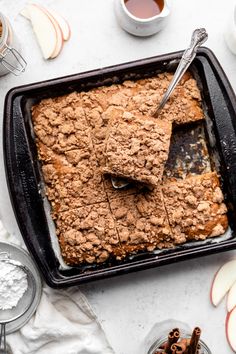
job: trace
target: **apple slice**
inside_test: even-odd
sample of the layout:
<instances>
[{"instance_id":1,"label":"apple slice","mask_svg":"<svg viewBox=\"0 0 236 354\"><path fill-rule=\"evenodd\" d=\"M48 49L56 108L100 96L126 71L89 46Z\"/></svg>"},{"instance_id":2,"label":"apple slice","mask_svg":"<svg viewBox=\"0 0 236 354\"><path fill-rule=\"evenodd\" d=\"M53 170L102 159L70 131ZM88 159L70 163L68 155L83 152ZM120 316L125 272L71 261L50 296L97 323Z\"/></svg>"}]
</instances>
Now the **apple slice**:
<instances>
[{"instance_id":1,"label":"apple slice","mask_svg":"<svg viewBox=\"0 0 236 354\"><path fill-rule=\"evenodd\" d=\"M45 59L49 59L52 56L56 49L57 45L57 32L53 23L49 17L42 9L37 6L33 5L28 5L27 8L33 28L35 34L42 52Z\"/></svg>"},{"instance_id":2,"label":"apple slice","mask_svg":"<svg viewBox=\"0 0 236 354\"><path fill-rule=\"evenodd\" d=\"M48 10L40 5L36 4L33 4L33 6L35 6L42 10L49 18L53 24L55 28L56 32L57 39L56 44L54 51L50 57L52 59L57 57L61 51L63 46L63 38L61 29L58 23Z\"/></svg>"},{"instance_id":3,"label":"apple slice","mask_svg":"<svg viewBox=\"0 0 236 354\"><path fill-rule=\"evenodd\" d=\"M20 13L22 16L29 20L30 20L30 16L28 11L27 6L21 10Z\"/></svg>"},{"instance_id":4,"label":"apple slice","mask_svg":"<svg viewBox=\"0 0 236 354\"><path fill-rule=\"evenodd\" d=\"M226 323L225 327L226 331L226 336L229 344L231 348L235 353L236 351L236 334L235 336L236 330L236 307L235 307L229 312L228 313L226 319Z\"/></svg>"},{"instance_id":5,"label":"apple slice","mask_svg":"<svg viewBox=\"0 0 236 354\"><path fill-rule=\"evenodd\" d=\"M36 6L38 6L47 11L56 21L60 28L62 32L62 36L64 41L68 41L70 39L71 33L70 27L68 23L65 19L64 17L63 17L55 11L50 9L51 10L46 9L39 5ZM30 20L30 16L26 5L26 7L21 10L20 13L21 15L29 20ZM37 4L33 4L35 5Z\"/></svg>"},{"instance_id":6,"label":"apple slice","mask_svg":"<svg viewBox=\"0 0 236 354\"><path fill-rule=\"evenodd\" d=\"M61 29L64 41L68 41L70 39L71 33L70 27L67 21L63 17L53 10L50 9L50 12L51 14L55 19L59 25Z\"/></svg>"},{"instance_id":7,"label":"apple slice","mask_svg":"<svg viewBox=\"0 0 236 354\"><path fill-rule=\"evenodd\" d=\"M236 281L229 290L227 297L227 311L230 312L236 305Z\"/></svg>"},{"instance_id":8,"label":"apple slice","mask_svg":"<svg viewBox=\"0 0 236 354\"><path fill-rule=\"evenodd\" d=\"M212 283L210 295L211 301L214 306L218 305L229 290L236 280L236 260L232 260L224 264L218 271L215 275Z\"/></svg>"}]
</instances>

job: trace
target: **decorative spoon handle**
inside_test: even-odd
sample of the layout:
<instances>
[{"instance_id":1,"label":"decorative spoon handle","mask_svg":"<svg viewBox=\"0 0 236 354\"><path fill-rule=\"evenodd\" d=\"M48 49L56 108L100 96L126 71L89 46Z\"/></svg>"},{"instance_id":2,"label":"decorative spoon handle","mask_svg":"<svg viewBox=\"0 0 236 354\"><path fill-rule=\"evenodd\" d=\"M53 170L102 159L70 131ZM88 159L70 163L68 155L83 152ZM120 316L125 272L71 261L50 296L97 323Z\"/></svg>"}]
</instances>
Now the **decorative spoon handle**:
<instances>
[{"instance_id":1,"label":"decorative spoon handle","mask_svg":"<svg viewBox=\"0 0 236 354\"><path fill-rule=\"evenodd\" d=\"M208 36L207 32L204 28L200 28L195 30L194 31L191 38L191 42L189 47L185 50L170 84L159 105L159 106L153 115L155 117L157 117L160 112L163 108L170 96L176 86L192 62L196 55L198 47L200 46L207 40Z\"/></svg>"}]
</instances>

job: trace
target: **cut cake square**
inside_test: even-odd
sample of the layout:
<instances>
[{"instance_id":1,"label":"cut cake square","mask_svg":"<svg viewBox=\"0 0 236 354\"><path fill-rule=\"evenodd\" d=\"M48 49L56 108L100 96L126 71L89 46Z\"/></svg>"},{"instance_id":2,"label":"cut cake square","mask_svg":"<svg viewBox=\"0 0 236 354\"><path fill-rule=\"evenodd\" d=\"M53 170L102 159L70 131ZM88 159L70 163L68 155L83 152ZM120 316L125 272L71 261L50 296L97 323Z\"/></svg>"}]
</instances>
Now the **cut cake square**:
<instances>
[{"instance_id":1,"label":"cut cake square","mask_svg":"<svg viewBox=\"0 0 236 354\"><path fill-rule=\"evenodd\" d=\"M99 203L75 209L71 209L65 212L59 213L56 221L57 229L62 255L67 264L80 264L85 262L90 263L98 263L105 262L111 256L116 257L118 260L123 255L120 247L118 234L117 234L115 222L111 214L108 203Z\"/></svg>"},{"instance_id":2,"label":"cut cake square","mask_svg":"<svg viewBox=\"0 0 236 354\"><path fill-rule=\"evenodd\" d=\"M157 186L160 182L162 178L165 163L168 157L171 133L171 122L163 121L153 118L140 115L138 116L128 112L124 112L119 118L112 119L109 126L105 146L105 152L106 164L104 168L104 172L113 175Z\"/></svg>"},{"instance_id":3,"label":"cut cake square","mask_svg":"<svg viewBox=\"0 0 236 354\"><path fill-rule=\"evenodd\" d=\"M141 250L151 251L157 248L173 247L172 236L163 202L161 192L156 190L156 198L155 203L149 196L149 191L142 193L117 197L110 200L109 201L112 214L116 221L116 225L122 247L125 253L127 254Z\"/></svg>"},{"instance_id":4,"label":"cut cake square","mask_svg":"<svg viewBox=\"0 0 236 354\"><path fill-rule=\"evenodd\" d=\"M211 172L201 175L192 176L183 180L171 181L164 184L162 188L165 206L172 231L177 244L179 243L183 243L189 240L203 240L207 238L222 235L226 230L228 225L228 221L226 213L227 209L224 203L224 199L216 172Z\"/></svg>"}]
</instances>

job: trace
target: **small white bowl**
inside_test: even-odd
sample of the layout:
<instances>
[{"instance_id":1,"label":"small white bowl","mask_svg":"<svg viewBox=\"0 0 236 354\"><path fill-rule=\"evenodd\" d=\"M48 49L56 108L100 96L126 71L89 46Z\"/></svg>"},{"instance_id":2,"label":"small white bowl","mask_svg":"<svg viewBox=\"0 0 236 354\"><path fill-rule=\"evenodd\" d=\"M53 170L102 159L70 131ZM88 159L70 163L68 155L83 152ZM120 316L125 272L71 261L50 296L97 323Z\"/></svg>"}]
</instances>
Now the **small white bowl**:
<instances>
[{"instance_id":1,"label":"small white bowl","mask_svg":"<svg viewBox=\"0 0 236 354\"><path fill-rule=\"evenodd\" d=\"M236 6L235 6L234 10L231 11L224 33L224 38L226 42L227 46L228 46L232 53L236 55Z\"/></svg>"},{"instance_id":2,"label":"small white bowl","mask_svg":"<svg viewBox=\"0 0 236 354\"><path fill-rule=\"evenodd\" d=\"M164 0L164 6L162 10L158 15L145 19L139 18L131 14L128 10L125 4L125 0L115 0L115 10L118 22L123 29L132 34L138 36L143 36L143 37L152 35L160 31L165 26L170 13L170 4L169 0Z\"/></svg>"}]
</instances>

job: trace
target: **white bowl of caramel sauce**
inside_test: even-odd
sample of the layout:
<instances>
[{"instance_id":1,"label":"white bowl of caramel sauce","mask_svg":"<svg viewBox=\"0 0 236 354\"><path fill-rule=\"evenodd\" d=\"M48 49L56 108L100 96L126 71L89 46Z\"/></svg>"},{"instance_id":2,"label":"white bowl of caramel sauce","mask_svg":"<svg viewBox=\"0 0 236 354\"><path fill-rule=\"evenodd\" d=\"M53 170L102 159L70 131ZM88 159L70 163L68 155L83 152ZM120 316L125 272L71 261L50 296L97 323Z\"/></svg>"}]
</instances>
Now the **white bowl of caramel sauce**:
<instances>
[{"instance_id":1,"label":"white bowl of caramel sauce","mask_svg":"<svg viewBox=\"0 0 236 354\"><path fill-rule=\"evenodd\" d=\"M132 34L138 36L149 36L154 34L160 31L165 26L170 13L170 4L169 0L115 0L115 10L118 22L123 29Z\"/></svg>"}]
</instances>

